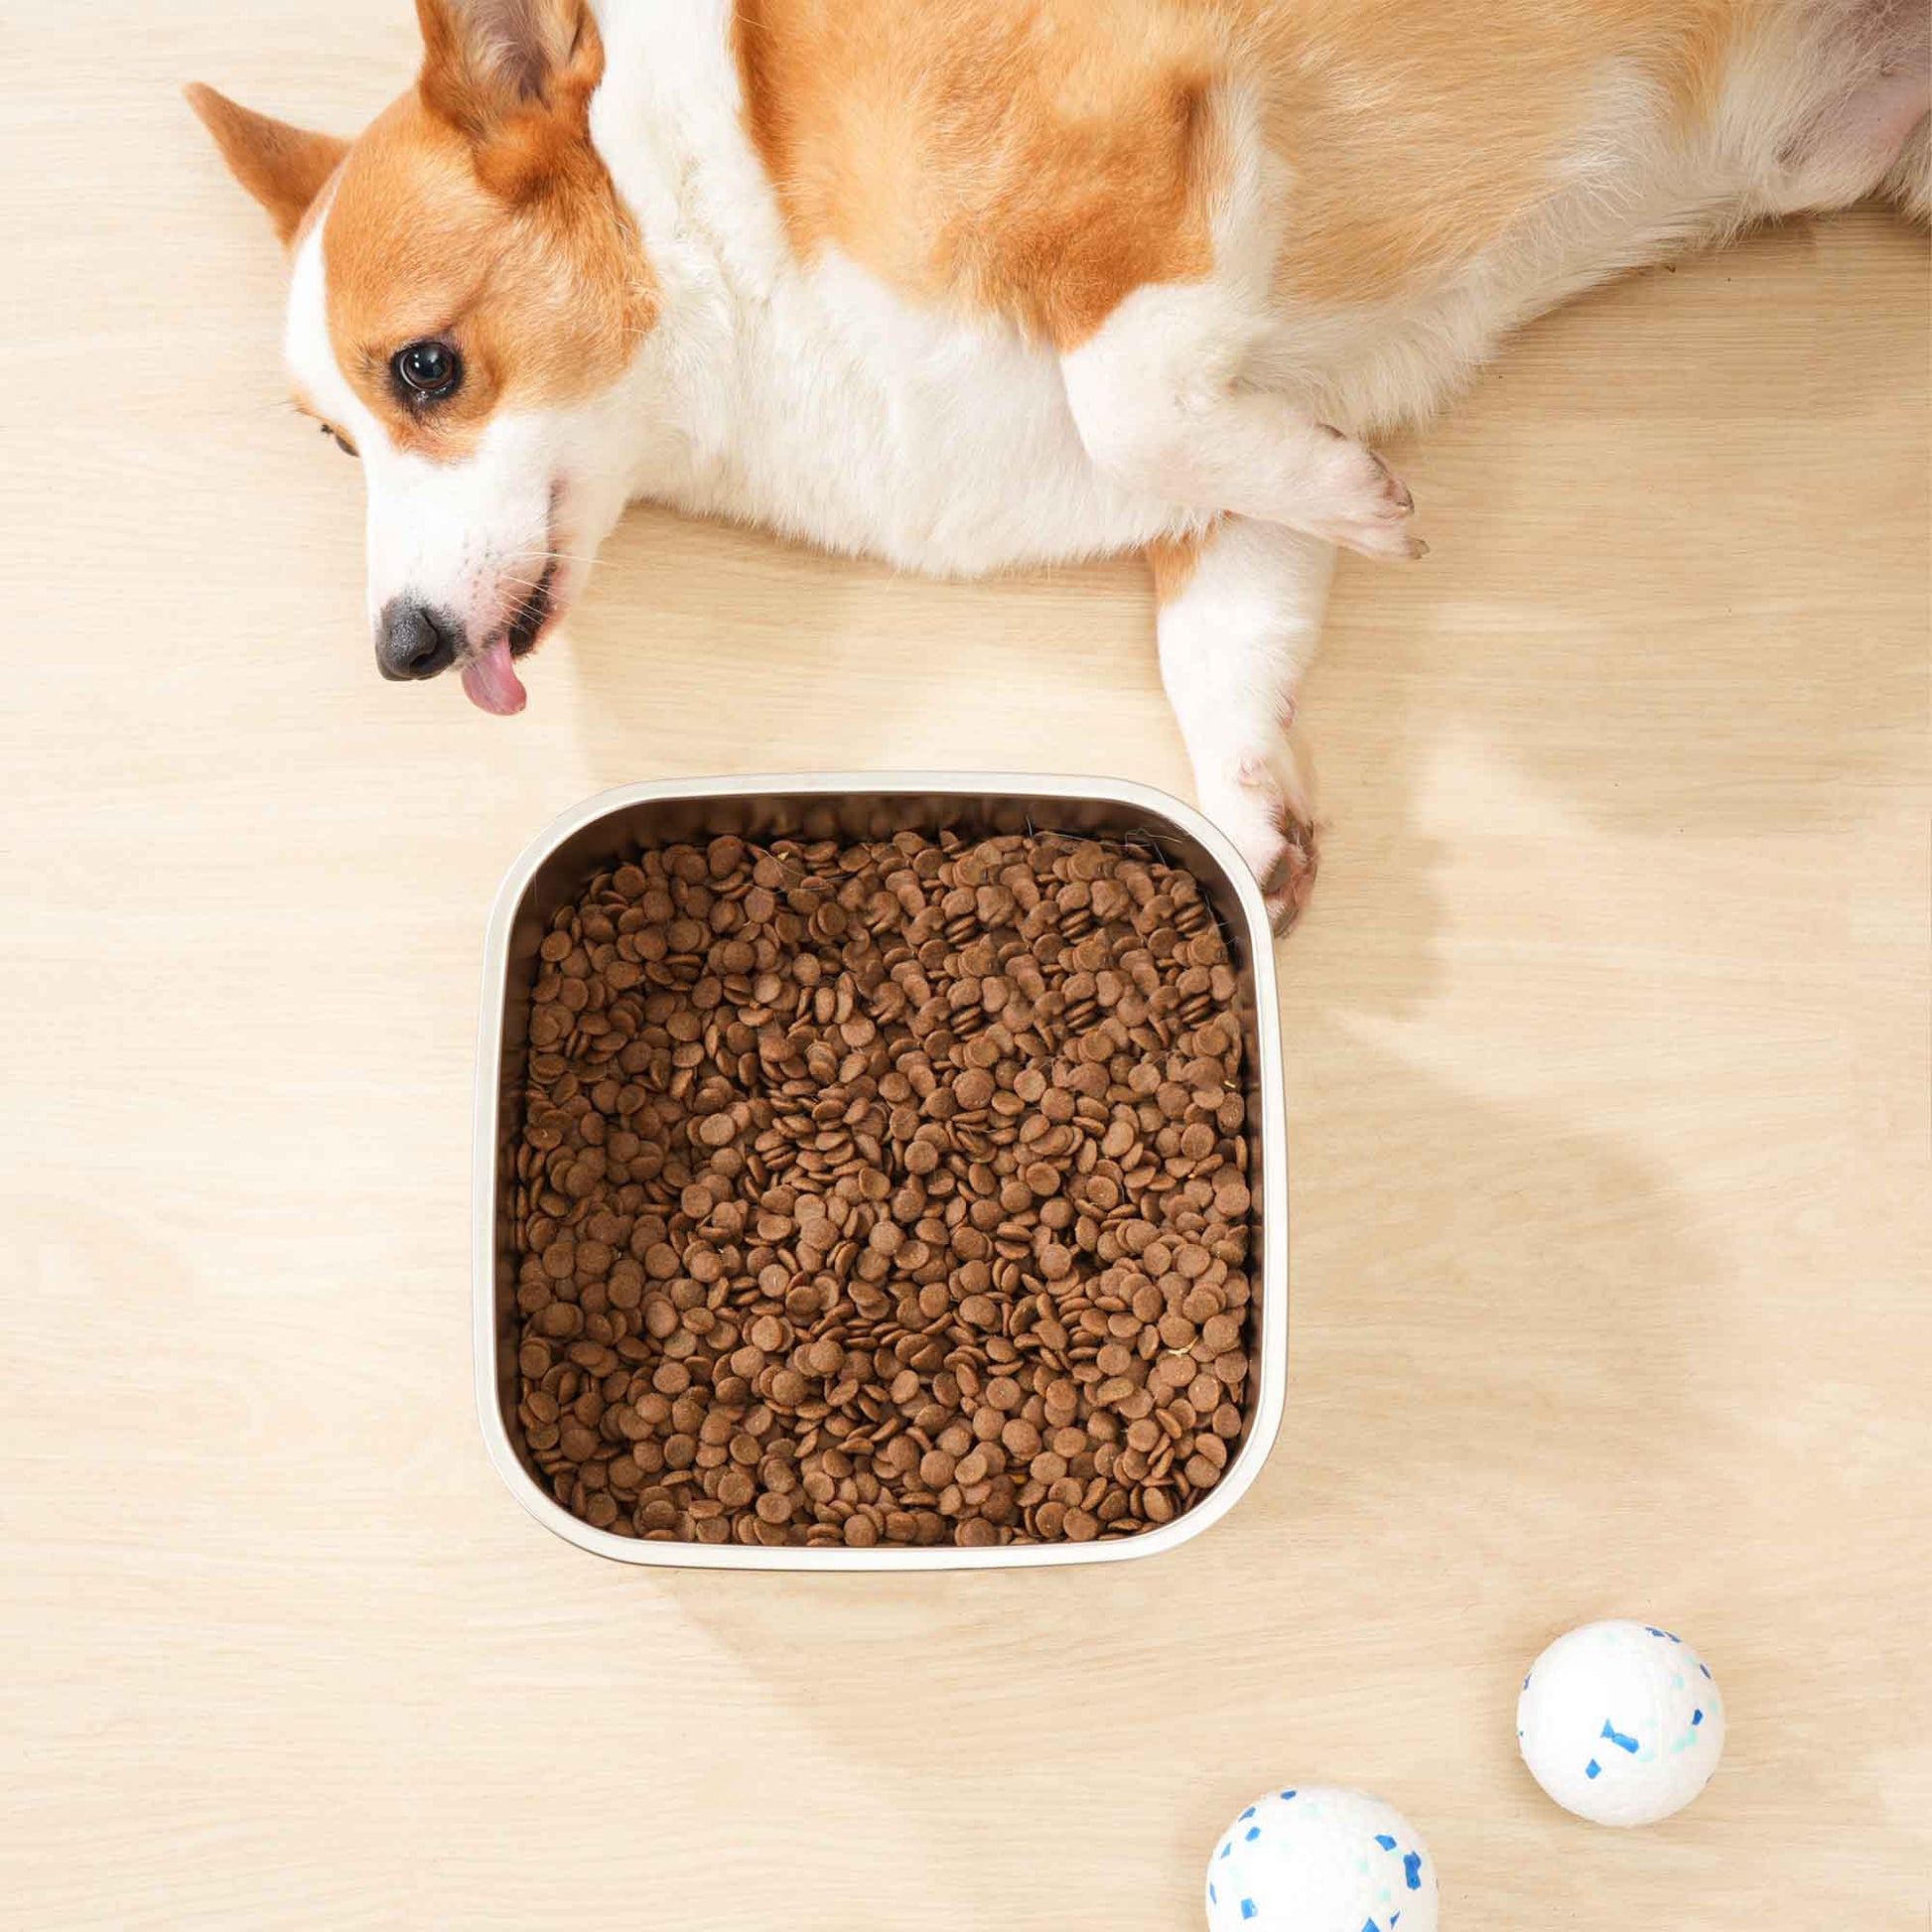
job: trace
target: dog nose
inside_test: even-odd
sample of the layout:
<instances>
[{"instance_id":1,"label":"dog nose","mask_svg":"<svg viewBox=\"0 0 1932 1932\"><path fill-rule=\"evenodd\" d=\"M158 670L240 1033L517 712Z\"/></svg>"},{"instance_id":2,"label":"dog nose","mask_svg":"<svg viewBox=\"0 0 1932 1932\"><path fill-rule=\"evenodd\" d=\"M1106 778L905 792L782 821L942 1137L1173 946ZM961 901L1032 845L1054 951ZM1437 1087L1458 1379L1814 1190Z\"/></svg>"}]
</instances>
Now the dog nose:
<instances>
[{"instance_id":1,"label":"dog nose","mask_svg":"<svg viewBox=\"0 0 1932 1932\"><path fill-rule=\"evenodd\" d=\"M425 679L444 671L455 661L460 628L448 615L418 602L397 597L384 606L377 621L375 646L378 668L384 678L397 681Z\"/></svg>"}]
</instances>

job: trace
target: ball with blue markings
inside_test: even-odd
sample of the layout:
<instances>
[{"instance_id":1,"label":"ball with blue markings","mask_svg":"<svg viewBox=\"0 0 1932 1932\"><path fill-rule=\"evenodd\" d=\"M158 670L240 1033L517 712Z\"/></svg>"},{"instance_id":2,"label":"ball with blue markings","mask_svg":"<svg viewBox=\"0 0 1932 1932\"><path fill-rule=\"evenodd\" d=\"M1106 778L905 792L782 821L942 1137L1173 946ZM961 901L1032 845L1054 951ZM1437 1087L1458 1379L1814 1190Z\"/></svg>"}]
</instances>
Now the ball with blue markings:
<instances>
[{"instance_id":1,"label":"ball with blue markings","mask_svg":"<svg viewBox=\"0 0 1932 1932\"><path fill-rule=\"evenodd\" d=\"M1708 1665L1679 1636L1658 1626L1619 1620L1582 1625L1550 1645L1530 1669L1519 1698L1517 1724L1520 1751L1532 1774L1552 1800L1579 1816L1606 1826L1631 1827L1657 1823L1683 1809L1703 1791L1722 1755L1726 1730L1722 1696Z\"/></svg>"},{"instance_id":2,"label":"ball with blue markings","mask_svg":"<svg viewBox=\"0 0 1932 1932\"><path fill-rule=\"evenodd\" d=\"M1209 1858L1204 1894L1209 1932L1438 1932L1438 1883L1432 1859L1412 1827L1392 1807L1367 1794L1345 1788L1285 1786L1258 1796L1222 1834Z\"/></svg>"}]
</instances>

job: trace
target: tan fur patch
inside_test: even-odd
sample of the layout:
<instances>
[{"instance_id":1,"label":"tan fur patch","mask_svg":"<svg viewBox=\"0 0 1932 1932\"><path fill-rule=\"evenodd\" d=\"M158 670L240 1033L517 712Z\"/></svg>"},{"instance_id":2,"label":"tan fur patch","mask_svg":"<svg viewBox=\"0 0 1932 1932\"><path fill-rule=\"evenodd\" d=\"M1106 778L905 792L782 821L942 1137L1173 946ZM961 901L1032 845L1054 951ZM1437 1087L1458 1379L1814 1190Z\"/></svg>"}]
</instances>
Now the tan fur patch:
<instances>
[{"instance_id":1,"label":"tan fur patch","mask_svg":"<svg viewBox=\"0 0 1932 1932\"><path fill-rule=\"evenodd\" d=\"M1291 168L1285 242L1277 263L1276 290L1297 303L1362 304L1383 300L1453 271L1513 228L1558 185L1559 170L1603 110L1605 89L1618 83L1644 85L1682 119L1709 112L1749 0L1442 0L1419 7L1400 0L1245 0L1264 94L1269 141Z\"/></svg>"},{"instance_id":2,"label":"tan fur patch","mask_svg":"<svg viewBox=\"0 0 1932 1932\"><path fill-rule=\"evenodd\" d=\"M1225 167L1216 102L1230 84L1258 99L1268 145L1290 168L1276 289L1285 301L1369 304L1451 270L1519 223L1546 194L1620 71L1687 116L1708 110L1752 0L739 0L735 31L747 122L802 257L832 243L911 297L1009 317L1062 347L1078 345L1135 286L1203 277L1212 267L1208 214Z\"/></svg>"},{"instance_id":3,"label":"tan fur patch","mask_svg":"<svg viewBox=\"0 0 1932 1932\"><path fill-rule=\"evenodd\" d=\"M325 230L330 334L339 367L401 448L443 460L473 450L490 416L501 407L555 405L594 393L615 380L655 314L655 296L635 230L591 144L582 112L589 87L563 111L522 111L463 126L428 104L422 88L397 101L353 144L330 207ZM418 410L405 403L389 373L390 358L406 344L424 337L451 343L463 359L463 381L449 399ZM424 84L434 92L433 64Z\"/></svg>"},{"instance_id":4,"label":"tan fur patch","mask_svg":"<svg viewBox=\"0 0 1932 1932\"><path fill-rule=\"evenodd\" d=\"M183 90L191 106L213 137L234 177L268 213L280 240L287 244L298 236L317 196L348 150L349 143L336 137L303 129L246 108L204 83L191 83Z\"/></svg>"},{"instance_id":5,"label":"tan fur patch","mask_svg":"<svg viewBox=\"0 0 1932 1932\"><path fill-rule=\"evenodd\" d=\"M774 185L796 249L807 258L829 243L912 298L1002 316L1065 349L1089 336L1129 292L1142 283L1199 278L1211 268L1210 203L1222 166L1212 89L1222 67L1215 11L1159 0L1054 0L1044 6L974 0L740 0L734 31L748 128Z\"/></svg>"},{"instance_id":6,"label":"tan fur patch","mask_svg":"<svg viewBox=\"0 0 1932 1932\"><path fill-rule=\"evenodd\" d=\"M1207 543L1212 539L1215 525L1196 536L1158 539L1146 545L1145 554L1151 569L1157 604L1164 606L1180 597L1192 581Z\"/></svg>"}]
</instances>

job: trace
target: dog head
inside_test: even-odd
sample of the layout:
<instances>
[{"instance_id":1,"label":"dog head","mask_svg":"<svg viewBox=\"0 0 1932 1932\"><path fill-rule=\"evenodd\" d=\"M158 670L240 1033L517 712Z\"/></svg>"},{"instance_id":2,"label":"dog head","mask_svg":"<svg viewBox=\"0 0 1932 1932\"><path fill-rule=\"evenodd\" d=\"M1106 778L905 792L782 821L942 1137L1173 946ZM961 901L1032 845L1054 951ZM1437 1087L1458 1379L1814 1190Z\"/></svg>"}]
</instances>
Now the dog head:
<instances>
[{"instance_id":1,"label":"dog head","mask_svg":"<svg viewBox=\"0 0 1932 1932\"><path fill-rule=\"evenodd\" d=\"M367 490L368 603L378 668L390 679L422 679L457 666L469 696L486 711L512 714L525 703L516 663L559 621L628 493L622 379L657 308L639 239L589 135L590 99L603 71L603 45L585 0L417 0L426 53L418 82L351 144L251 113L205 85L187 91L237 179L267 210L292 260L285 348L298 406L363 465Z\"/></svg>"}]
</instances>

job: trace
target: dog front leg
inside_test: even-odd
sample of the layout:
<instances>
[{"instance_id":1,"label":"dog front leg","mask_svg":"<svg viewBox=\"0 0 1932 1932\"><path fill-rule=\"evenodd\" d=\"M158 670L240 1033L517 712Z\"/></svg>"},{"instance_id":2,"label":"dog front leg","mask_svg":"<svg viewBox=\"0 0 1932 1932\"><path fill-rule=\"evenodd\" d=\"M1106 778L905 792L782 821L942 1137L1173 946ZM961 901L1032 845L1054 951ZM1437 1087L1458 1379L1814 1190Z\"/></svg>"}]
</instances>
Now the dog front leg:
<instances>
[{"instance_id":1,"label":"dog front leg","mask_svg":"<svg viewBox=\"0 0 1932 1932\"><path fill-rule=\"evenodd\" d=\"M1198 539L1150 547L1158 604L1158 635L1163 678L1192 764L1200 807L1228 834L1260 882L1278 929L1293 923L1312 888L1317 856L1311 796L1283 734L1294 715L1300 682L1316 646L1334 556L1332 546L1300 532L1240 517L1227 517Z\"/></svg>"},{"instance_id":2,"label":"dog front leg","mask_svg":"<svg viewBox=\"0 0 1932 1932\"><path fill-rule=\"evenodd\" d=\"M1097 472L1143 494L1195 510L1225 512L1289 527L1372 557L1391 560L1420 558L1428 548L1413 532L1414 502L1407 488L1364 444L1317 420L1290 394L1254 385L1246 376L1258 328L1217 280L1201 283L1143 287L1128 297L1090 340L1061 353L1060 364L1072 417Z\"/></svg>"}]
</instances>

